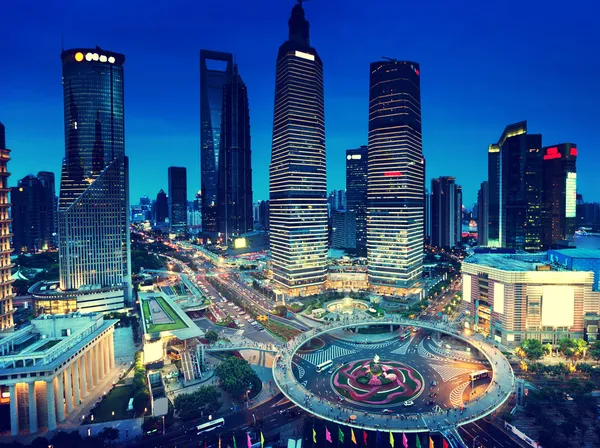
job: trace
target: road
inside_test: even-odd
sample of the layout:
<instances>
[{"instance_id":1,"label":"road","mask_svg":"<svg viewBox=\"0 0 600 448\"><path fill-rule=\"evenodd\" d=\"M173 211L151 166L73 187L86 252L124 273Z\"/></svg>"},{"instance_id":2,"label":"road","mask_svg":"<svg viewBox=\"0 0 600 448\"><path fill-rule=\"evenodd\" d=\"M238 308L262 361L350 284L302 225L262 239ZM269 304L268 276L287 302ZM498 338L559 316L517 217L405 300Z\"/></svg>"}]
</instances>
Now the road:
<instances>
[{"instance_id":1,"label":"road","mask_svg":"<svg viewBox=\"0 0 600 448\"><path fill-rule=\"evenodd\" d=\"M481 419L476 422L461 426L458 431L468 447L495 448L523 448L529 446L523 443L520 443L513 439L504 431L485 419Z\"/></svg>"}]
</instances>

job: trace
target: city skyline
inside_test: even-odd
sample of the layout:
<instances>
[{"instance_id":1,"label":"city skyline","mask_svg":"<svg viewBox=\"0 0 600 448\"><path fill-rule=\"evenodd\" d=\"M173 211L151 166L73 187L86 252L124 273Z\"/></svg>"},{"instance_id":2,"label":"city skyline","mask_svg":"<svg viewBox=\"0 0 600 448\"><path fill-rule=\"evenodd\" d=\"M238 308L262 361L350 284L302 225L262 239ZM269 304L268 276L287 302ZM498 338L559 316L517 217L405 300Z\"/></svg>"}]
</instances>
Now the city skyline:
<instances>
[{"instance_id":1,"label":"city skyline","mask_svg":"<svg viewBox=\"0 0 600 448\"><path fill-rule=\"evenodd\" d=\"M475 202L478 185L486 178L487 146L503 125L525 119L550 142L576 141L580 150L579 191L587 201L600 200L592 184L592 170L598 157L593 151L592 100L598 88L590 77L599 62L584 59L575 70L556 70L557 62L583 54L595 43L584 14L578 14L579 34L590 35L577 47L568 45L573 36L534 36L532 31L523 31L533 61L519 66L525 56L511 54L518 37L500 41L492 35L473 43L480 25L460 17L446 5L438 5L438 14L424 14L417 5L408 7L416 23L406 23L400 36L388 39L385 31L375 40L365 33L351 33L352 23L364 20L361 3L308 4L322 56L336 62L325 66L325 83L328 177L328 190L344 188L344 170L338 170L346 149L367 143L368 63L385 56L419 60L423 71L424 155L428 162L427 180L442 175L453 175L463 187L466 206ZM189 41L171 40L146 46L172 63L181 81L176 86L155 81L166 73L161 68L150 74L151 60L138 39L120 26L115 34L105 35L93 17L84 27L69 17L87 15L85 6L74 5L49 13L64 23L65 46L98 45L128 54L127 101L127 152L131 157L131 198L154 194L167 185L165 165L185 166L189 170L188 191L198 191L200 183L199 164L198 49L211 48L233 52L244 71L249 93L256 155L254 171L254 188L256 200L268 198L267 164L272 126L272 60L292 2L272 2L266 13L242 3L222 31L209 26L196 37L188 20L174 24L175 11L166 10L160 30L178 26ZM12 130L8 144L13 150L13 181L35 171L51 171L59 175L58 155L61 151L61 96L55 85L59 74L60 32L46 24L46 14L38 32L56 36L56 41L25 40L2 51L14 56L15 72L28 72L27 76L14 77L7 70L0 75L0 84L10 86L2 101L4 123ZM343 50L352 48L353 58L340 58L337 40L327 37L333 16L345 43ZM144 22L159 12L150 8L135 27L145 42L154 39ZM201 12L224 13L223 6L209 5L189 11L189 16L206 20ZM241 32L258 37L258 42L239 42L231 31L242 26ZM557 20L559 13L547 8L535 11L539 19ZM480 15L505 17L510 12L480 6ZM21 7L11 4L8 9L9 23L18 23ZM147 84L152 82L153 100L165 107L148 108ZM511 64L491 67L492 60L512 56ZM122 26L134 11L125 8L122 16L113 19ZM379 23L386 24L384 17L372 17L379 9L364 13ZM391 3L384 5L392 16L398 6ZM28 132L30 120L36 121L36 134ZM454 63L456 53L447 49L461 51L461 64ZM427 29L437 26L441 30L427 37ZM23 58L35 49L36 58ZM439 44L440 35L445 32L443 45ZM30 18L41 22L42 14ZM450 152L466 157L448 157ZM147 153L157 155L147 162ZM174 149L163 154L165 145ZM412 33L416 39L402 39ZM475 170L480 176L467 175Z\"/></svg>"}]
</instances>

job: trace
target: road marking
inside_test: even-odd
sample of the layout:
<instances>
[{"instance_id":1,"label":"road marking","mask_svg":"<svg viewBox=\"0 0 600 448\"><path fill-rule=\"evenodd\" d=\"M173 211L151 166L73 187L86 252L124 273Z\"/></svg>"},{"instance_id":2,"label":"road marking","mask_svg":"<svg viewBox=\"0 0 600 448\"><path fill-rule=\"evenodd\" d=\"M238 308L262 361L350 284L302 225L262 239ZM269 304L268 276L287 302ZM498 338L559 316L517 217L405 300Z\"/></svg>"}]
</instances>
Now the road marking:
<instances>
[{"instance_id":1,"label":"road marking","mask_svg":"<svg viewBox=\"0 0 600 448\"><path fill-rule=\"evenodd\" d=\"M409 348L411 344L411 340L407 340L409 341L404 341L401 346L400 346L394 350L391 351L391 353L395 354L406 355Z\"/></svg>"},{"instance_id":2,"label":"road marking","mask_svg":"<svg viewBox=\"0 0 600 448\"><path fill-rule=\"evenodd\" d=\"M442 378L443 381L446 382L451 379L458 376L463 374L472 372L473 370L468 368L452 367L454 366L430 363L429 366L435 370Z\"/></svg>"},{"instance_id":3,"label":"road marking","mask_svg":"<svg viewBox=\"0 0 600 448\"><path fill-rule=\"evenodd\" d=\"M463 399L463 395L466 388L469 384L469 382L465 382L457 387L451 391L450 396L450 401L453 407L460 407L464 405Z\"/></svg>"},{"instance_id":4,"label":"road marking","mask_svg":"<svg viewBox=\"0 0 600 448\"><path fill-rule=\"evenodd\" d=\"M307 354L303 354L297 355L306 361L316 366L326 361L335 359L345 355L352 354L357 352L357 350L336 346L330 346L328 349L316 352Z\"/></svg>"}]
</instances>

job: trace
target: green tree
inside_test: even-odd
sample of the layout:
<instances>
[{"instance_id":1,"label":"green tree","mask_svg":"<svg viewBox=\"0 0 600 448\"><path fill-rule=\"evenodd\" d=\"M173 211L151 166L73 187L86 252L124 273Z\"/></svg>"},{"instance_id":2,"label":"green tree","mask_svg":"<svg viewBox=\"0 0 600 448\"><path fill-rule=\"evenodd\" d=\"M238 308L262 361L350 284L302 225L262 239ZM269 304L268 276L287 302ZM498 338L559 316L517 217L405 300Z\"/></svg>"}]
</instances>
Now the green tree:
<instances>
[{"instance_id":1,"label":"green tree","mask_svg":"<svg viewBox=\"0 0 600 448\"><path fill-rule=\"evenodd\" d=\"M200 386L195 392L187 394L181 394L176 397L174 404L177 414L181 419L186 420L197 418L207 413L215 412L220 407L219 394L215 386Z\"/></svg>"},{"instance_id":2,"label":"green tree","mask_svg":"<svg viewBox=\"0 0 600 448\"><path fill-rule=\"evenodd\" d=\"M589 349L589 353L592 358L593 359L598 362L599 360L600 362L600 340L595 340L597 341L594 341Z\"/></svg>"},{"instance_id":3,"label":"green tree","mask_svg":"<svg viewBox=\"0 0 600 448\"><path fill-rule=\"evenodd\" d=\"M279 305L275 307L275 314L280 315L278 316L285 317L287 314L287 310L286 306L282 305Z\"/></svg>"},{"instance_id":4,"label":"green tree","mask_svg":"<svg viewBox=\"0 0 600 448\"><path fill-rule=\"evenodd\" d=\"M217 332L212 330L210 330L205 333L205 339L211 344L216 342L219 338L219 336Z\"/></svg>"},{"instance_id":5,"label":"green tree","mask_svg":"<svg viewBox=\"0 0 600 448\"><path fill-rule=\"evenodd\" d=\"M546 343L543 347L545 355L551 355L552 353L552 345L550 343Z\"/></svg>"},{"instance_id":6,"label":"green tree","mask_svg":"<svg viewBox=\"0 0 600 448\"><path fill-rule=\"evenodd\" d=\"M532 360L538 360L544 356L544 349L540 341L536 339L526 339L521 345L521 347L525 353L527 359Z\"/></svg>"},{"instance_id":7,"label":"green tree","mask_svg":"<svg viewBox=\"0 0 600 448\"><path fill-rule=\"evenodd\" d=\"M150 396L148 390L140 390L135 393L134 397L133 406L136 414L142 414L147 407L148 409L150 402Z\"/></svg>"},{"instance_id":8,"label":"green tree","mask_svg":"<svg viewBox=\"0 0 600 448\"><path fill-rule=\"evenodd\" d=\"M97 437L104 441L108 441L110 444L119 438L119 429L111 427L105 427L98 433Z\"/></svg>"},{"instance_id":9,"label":"green tree","mask_svg":"<svg viewBox=\"0 0 600 448\"><path fill-rule=\"evenodd\" d=\"M254 371L246 360L235 357L229 357L215 368L215 373L221 381L222 388L227 392L234 396L240 397L245 394L249 387L253 387L255 390L260 387L261 382Z\"/></svg>"}]
</instances>

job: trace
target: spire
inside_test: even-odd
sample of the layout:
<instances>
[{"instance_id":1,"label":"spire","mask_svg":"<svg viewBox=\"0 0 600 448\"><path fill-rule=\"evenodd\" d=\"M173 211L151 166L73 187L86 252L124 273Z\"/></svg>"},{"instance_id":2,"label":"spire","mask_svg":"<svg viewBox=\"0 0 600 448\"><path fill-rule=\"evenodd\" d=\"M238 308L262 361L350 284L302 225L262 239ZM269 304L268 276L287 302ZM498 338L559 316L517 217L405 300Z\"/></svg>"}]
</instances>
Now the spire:
<instances>
[{"instance_id":1,"label":"spire","mask_svg":"<svg viewBox=\"0 0 600 448\"><path fill-rule=\"evenodd\" d=\"M309 23L306 19L304 10L302 4L302 0L298 0L298 3L293 7L291 16L288 22L289 30L289 41L310 47L309 34Z\"/></svg>"}]
</instances>

